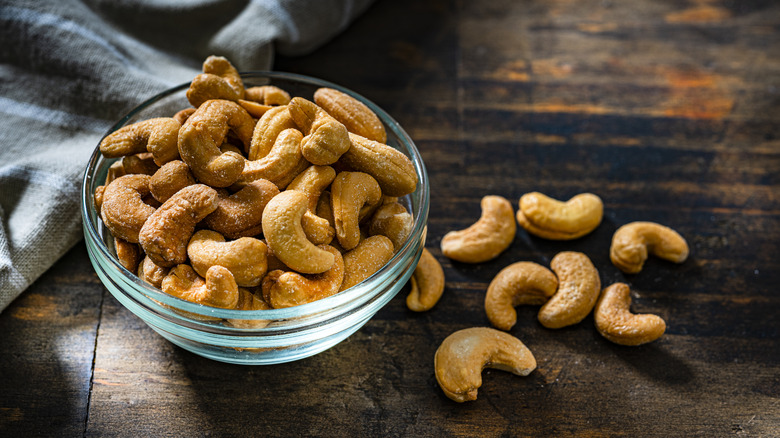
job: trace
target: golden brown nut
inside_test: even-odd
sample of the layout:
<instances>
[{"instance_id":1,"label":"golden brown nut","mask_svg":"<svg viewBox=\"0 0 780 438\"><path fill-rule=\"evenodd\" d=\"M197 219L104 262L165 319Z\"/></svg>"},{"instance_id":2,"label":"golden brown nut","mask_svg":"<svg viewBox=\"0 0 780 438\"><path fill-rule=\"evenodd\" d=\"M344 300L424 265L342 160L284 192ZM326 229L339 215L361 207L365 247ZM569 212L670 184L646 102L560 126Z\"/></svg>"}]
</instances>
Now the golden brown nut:
<instances>
[{"instance_id":1,"label":"golden brown nut","mask_svg":"<svg viewBox=\"0 0 780 438\"><path fill-rule=\"evenodd\" d=\"M599 197L590 193L583 193L575 196L565 202L556 200L538 192L532 192L524 195L520 198L517 219L518 223L530 233L543 238L554 240L572 240L583 236L594 230L601 222L603 215L603 203Z\"/></svg>"},{"instance_id":2,"label":"golden brown nut","mask_svg":"<svg viewBox=\"0 0 780 438\"><path fill-rule=\"evenodd\" d=\"M258 286L267 270L267 245L257 239L249 237L243 237L227 243L221 234L210 230L200 230L195 233L189 241L187 251L192 267L198 274L205 277L206 272L213 266L218 265L222 266L229 270L234 277L237 284L244 287Z\"/></svg>"},{"instance_id":3,"label":"golden brown nut","mask_svg":"<svg viewBox=\"0 0 780 438\"><path fill-rule=\"evenodd\" d=\"M169 272L171 268L162 267L157 265L146 255L138 267L138 277L142 280L157 288L161 288L162 282Z\"/></svg>"},{"instance_id":4,"label":"golden brown nut","mask_svg":"<svg viewBox=\"0 0 780 438\"><path fill-rule=\"evenodd\" d=\"M520 340L510 334L489 328L477 327L457 331L448 336L437 349L434 360L435 374L437 381L447 397L457 402L476 400L478 389L482 383L481 374L484 368L492 368L510 372L522 376L528 376L536 367L536 361L532 353Z\"/></svg>"},{"instance_id":5,"label":"golden brown nut","mask_svg":"<svg viewBox=\"0 0 780 438\"><path fill-rule=\"evenodd\" d=\"M140 154L129 155L122 158L122 167L126 174L140 174L153 175L160 167L154 161L152 154L148 152L138 153Z\"/></svg>"},{"instance_id":6,"label":"golden brown nut","mask_svg":"<svg viewBox=\"0 0 780 438\"><path fill-rule=\"evenodd\" d=\"M308 240L312 242L315 245L330 244L333 240L335 236L335 229L330 224L328 220L320 217L307 210L301 218L301 226Z\"/></svg>"},{"instance_id":7,"label":"golden brown nut","mask_svg":"<svg viewBox=\"0 0 780 438\"><path fill-rule=\"evenodd\" d=\"M153 153L155 163L160 166L167 162L178 158L179 154L177 142L180 124L172 118L163 117L145 120L123 127L105 137L100 144L100 150L104 157L113 158L147 152Z\"/></svg>"},{"instance_id":8,"label":"golden brown nut","mask_svg":"<svg viewBox=\"0 0 780 438\"><path fill-rule=\"evenodd\" d=\"M442 239L441 244L442 253L447 257L465 263L481 263L492 259L508 248L514 239L516 232L516 226L513 207L505 198L498 196L484 196L481 201L482 214L478 221L466 229L447 233Z\"/></svg>"},{"instance_id":9,"label":"golden brown nut","mask_svg":"<svg viewBox=\"0 0 780 438\"><path fill-rule=\"evenodd\" d=\"M271 106L282 105L286 105L290 102L291 98L290 94L284 90L278 87L270 85L263 86L255 86L246 89L245 98L252 101Z\"/></svg>"},{"instance_id":10,"label":"golden brown nut","mask_svg":"<svg viewBox=\"0 0 780 438\"><path fill-rule=\"evenodd\" d=\"M251 101L242 99L238 99L237 103L249 113L252 117L257 118L261 118L266 112L272 108L272 106L260 104L256 102Z\"/></svg>"},{"instance_id":11,"label":"golden brown nut","mask_svg":"<svg viewBox=\"0 0 780 438\"><path fill-rule=\"evenodd\" d=\"M239 294L238 303L235 309L238 310L246 310L250 311L255 310L268 310L273 308L256 294L244 288L239 288L238 290ZM260 329L266 327L272 321L266 320L227 319L226 318L226 323L231 326L238 328L253 329Z\"/></svg>"},{"instance_id":12,"label":"golden brown nut","mask_svg":"<svg viewBox=\"0 0 780 438\"><path fill-rule=\"evenodd\" d=\"M270 181L263 179L258 179L247 184L239 191L231 195L224 191L218 192L219 202L217 209L205 218L204 222L207 227L222 234L228 238L249 237L258 235L262 233L262 215L265 208L272 198L279 194L279 189Z\"/></svg>"},{"instance_id":13,"label":"golden brown nut","mask_svg":"<svg viewBox=\"0 0 780 438\"><path fill-rule=\"evenodd\" d=\"M149 188L152 195L157 201L163 203L180 190L185 187L195 184L196 182L194 177L190 171L188 166L181 160L175 160L165 164L156 171L152 176L149 182Z\"/></svg>"},{"instance_id":14,"label":"golden brown nut","mask_svg":"<svg viewBox=\"0 0 780 438\"><path fill-rule=\"evenodd\" d=\"M341 172L336 177L331 185L331 201L337 238L340 244L345 250L349 250L357 246L360 240L359 222L371 208L377 206L381 200L381 190L376 180L368 174L360 172Z\"/></svg>"},{"instance_id":15,"label":"golden brown nut","mask_svg":"<svg viewBox=\"0 0 780 438\"><path fill-rule=\"evenodd\" d=\"M566 251L558 253L551 262L551 267L558 278L558 289L554 296L542 306L538 314L538 319L544 327L554 329L575 324L583 320L593 308L598 298L601 287L598 271L587 256L583 253Z\"/></svg>"},{"instance_id":16,"label":"golden brown nut","mask_svg":"<svg viewBox=\"0 0 780 438\"><path fill-rule=\"evenodd\" d=\"M314 94L314 102L346 127L348 131L377 142L385 143L387 139L385 128L375 113L364 104L353 97L340 91L330 88L319 88Z\"/></svg>"},{"instance_id":17,"label":"golden brown nut","mask_svg":"<svg viewBox=\"0 0 780 438\"><path fill-rule=\"evenodd\" d=\"M127 241L136 244L139 240L139 233L146 220L154 213L155 208L144 203L142 198L149 193L149 175L125 175L114 180L104 189L103 200L100 210L102 220L113 236Z\"/></svg>"},{"instance_id":18,"label":"golden brown nut","mask_svg":"<svg viewBox=\"0 0 780 438\"><path fill-rule=\"evenodd\" d=\"M344 263L341 255L333 246L323 245L318 248L330 254L334 260L332 267L328 270L320 274L302 275L295 272L272 271L267 274L262 283L263 295L268 303L274 308L285 308L304 304L325 298L338 292L344 278Z\"/></svg>"},{"instance_id":19,"label":"golden brown nut","mask_svg":"<svg viewBox=\"0 0 780 438\"><path fill-rule=\"evenodd\" d=\"M264 158L272 149L280 133L288 129L297 129L297 126L291 117L286 105L282 106L274 107L265 112L258 121L253 131L250 147L248 153L248 159L253 161Z\"/></svg>"},{"instance_id":20,"label":"golden brown nut","mask_svg":"<svg viewBox=\"0 0 780 438\"><path fill-rule=\"evenodd\" d=\"M183 125L189 117L190 116L195 112L196 108L188 108L181 110L174 114L173 118L181 125Z\"/></svg>"},{"instance_id":21,"label":"golden brown nut","mask_svg":"<svg viewBox=\"0 0 780 438\"><path fill-rule=\"evenodd\" d=\"M445 279L443 270L441 266L434 256L425 248L423 248L422 254L411 278L411 290L406 300L407 307L411 310L417 312L421 312L429 310L436 304L442 295L445 285Z\"/></svg>"},{"instance_id":22,"label":"golden brown nut","mask_svg":"<svg viewBox=\"0 0 780 438\"><path fill-rule=\"evenodd\" d=\"M329 165L335 163L351 146L347 128L314 103L300 97L294 97L287 106L293 120L305 135L301 143L301 152L308 161L316 165Z\"/></svg>"},{"instance_id":23,"label":"golden brown nut","mask_svg":"<svg viewBox=\"0 0 780 438\"><path fill-rule=\"evenodd\" d=\"M594 319L598 332L607 339L620 345L635 346L651 342L661 337L665 331L666 325L664 320L656 315L648 314L632 314L629 309L631 302L630 290L629 286L623 283L616 283L603 290L594 310Z\"/></svg>"},{"instance_id":24,"label":"golden brown nut","mask_svg":"<svg viewBox=\"0 0 780 438\"><path fill-rule=\"evenodd\" d=\"M203 73L195 77L192 81L189 88L186 93L187 100L195 107L199 107L208 100L217 99L222 99L232 101L236 101L244 98L245 91L240 75L233 65L225 57L213 56L209 56L203 63Z\"/></svg>"},{"instance_id":25,"label":"golden brown nut","mask_svg":"<svg viewBox=\"0 0 780 438\"><path fill-rule=\"evenodd\" d=\"M329 166L322 166L312 165L296 176L290 184L286 188L289 190L297 190L306 194L309 201L308 207L311 212L316 212L317 204L322 192L332 183L336 176L335 170Z\"/></svg>"},{"instance_id":26,"label":"golden brown nut","mask_svg":"<svg viewBox=\"0 0 780 438\"><path fill-rule=\"evenodd\" d=\"M340 290L342 291L350 288L365 280L376 272L386 264L392 257L394 253L392 243L386 236L373 236L362 241L353 249L347 252L343 255L344 269L344 278Z\"/></svg>"},{"instance_id":27,"label":"golden brown nut","mask_svg":"<svg viewBox=\"0 0 780 438\"><path fill-rule=\"evenodd\" d=\"M418 181L414 166L410 159L399 151L387 145L350 133L351 147L345 152L340 161L344 165L348 166L352 169L370 174L376 179L380 186L384 195L397 197L406 195L415 191Z\"/></svg>"},{"instance_id":28,"label":"golden brown nut","mask_svg":"<svg viewBox=\"0 0 780 438\"><path fill-rule=\"evenodd\" d=\"M137 244L128 242L122 239L114 238L114 240L117 258L122 266L130 272L135 272L141 259L141 252Z\"/></svg>"},{"instance_id":29,"label":"golden brown nut","mask_svg":"<svg viewBox=\"0 0 780 438\"><path fill-rule=\"evenodd\" d=\"M488 318L493 326L499 329L508 331L516 324L517 318L515 307L521 305L542 305L558 290L558 280L551 270L532 262L518 262L510 265L500 271L489 284L485 298L485 308Z\"/></svg>"},{"instance_id":30,"label":"golden brown nut","mask_svg":"<svg viewBox=\"0 0 780 438\"><path fill-rule=\"evenodd\" d=\"M199 276L189 265L178 265L172 269L162 282L161 287L163 292L181 299L195 303L220 308L233 309L237 306L239 297L238 288L230 271L223 267L217 265L212 267L207 271L205 280Z\"/></svg>"},{"instance_id":31,"label":"golden brown nut","mask_svg":"<svg viewBox=\"0 0 780 438\"><path fill-rule=\"evenodd\" d=\"M404 206L397 202L383 203L374 213L369 223L368 233L371 235L383 235L389 238L393 243L395 251L398 251L406 241L412 229L414 220Z\"/></svg>"},{"instance_id":32,"label":"golden brown nut","mask_svg":"<svg viewBox=\"0 0 780 438\"><path fill-rule=\"evenodd\" d=\"M689 252L688 244L683 237L671 228L652 222L632 222L621 227L614 233L610 249L610 258L613 264L623 272L632 274L640 272L649 253L663 259L677 263L682 263L687 259Z\"/></svg>"},{"instance_id":33,"label":"golden brown nut","mask_svg":"<svg viewBox=\"0 0 780 438\"><path fill-rule=\"evenodd\" d=\"M265 179L275 183L280 190L285 188L298 174L306 169L309 165L301 153L301 147L302 133L296 129L286 129L278 135L271 151L265 156L257 160L247 160L239 181L241 185L259 179Z\"/></svg>"}]
</instances>

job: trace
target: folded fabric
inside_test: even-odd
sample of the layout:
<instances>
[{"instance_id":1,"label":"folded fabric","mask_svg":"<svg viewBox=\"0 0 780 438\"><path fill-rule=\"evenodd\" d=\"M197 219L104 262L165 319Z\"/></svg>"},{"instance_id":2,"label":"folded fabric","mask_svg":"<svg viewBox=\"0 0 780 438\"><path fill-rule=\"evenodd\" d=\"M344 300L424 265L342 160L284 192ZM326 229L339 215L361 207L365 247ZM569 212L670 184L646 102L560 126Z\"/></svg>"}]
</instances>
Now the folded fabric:
<instances>
[{"instance_id":1,"label":"folded fabric","mask_svg":"<svg viewBox=\"0 0 780 438\"><path fill-rule=\"evenodd\" d=\"M163 90L192 79L199 72L202 61L211 54L227 57L241 71L271 69L275 51L287 55L305 54L332 38L368 7L372 0L190 0L186 2L161 2L157 0L52 0L35 2L1 0L0 9L0 105L0 297L0 312L82 237L79 209L81 176L90 155L111 124L141 102Z\"/></svg>"}]
</instances>

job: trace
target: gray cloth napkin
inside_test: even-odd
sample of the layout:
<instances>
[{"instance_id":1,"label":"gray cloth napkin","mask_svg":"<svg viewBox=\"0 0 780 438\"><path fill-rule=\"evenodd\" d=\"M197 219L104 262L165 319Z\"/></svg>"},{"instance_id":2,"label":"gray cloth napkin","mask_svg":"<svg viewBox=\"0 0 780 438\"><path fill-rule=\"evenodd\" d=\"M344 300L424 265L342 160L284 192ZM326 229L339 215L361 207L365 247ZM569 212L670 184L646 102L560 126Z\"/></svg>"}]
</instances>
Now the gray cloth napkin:
<instances>
[{"instance_id":1,"label":"gray cloth napkin","mask_svg":"<svg viewBox=\"0 0 780 438\"><path fill-rule=\"evenodd\" d=\"M306 54L337 34L370 5L373 0L191 0L172 2L153 0L50 0L46 1L0 0L0 175L0 312L82 237L79 209L81 176L91 153L110 125L142 101L163 90L192 79L199 72L203 59L212 54L226 57L241 71L271 69L275 50L285 55Z\"/></svg>"}]
</instances>

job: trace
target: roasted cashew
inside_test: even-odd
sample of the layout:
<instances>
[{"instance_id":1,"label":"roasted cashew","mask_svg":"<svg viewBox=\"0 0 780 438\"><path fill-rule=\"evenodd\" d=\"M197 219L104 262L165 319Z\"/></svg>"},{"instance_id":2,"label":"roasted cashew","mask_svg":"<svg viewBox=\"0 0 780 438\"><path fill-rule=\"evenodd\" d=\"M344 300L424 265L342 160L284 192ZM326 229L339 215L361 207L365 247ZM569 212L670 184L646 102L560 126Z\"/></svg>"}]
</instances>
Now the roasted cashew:
<instances>
[{"instance_id":1,"label":"roasted cashew","mask_svg":"<svg viewBox=\"0 0 780 438\"><path fill-rule=\"evenodd\" d=\"M542 238L554 240L572 240L583 236L594 230L601 222L603 215L603 203L599 197L590 193L578 194L564 203L538 192L532 192L523 195L520 199L517 220L520 225L530 233Z\"/></svg>"},{"instance_id":2,"label":"roasted cashew","mask_svg":"<svg viewBox=\"0 0 780 438\"><path fill-rule=\"evenodd\" d=\"M183 263L187 260L187 245L195 229L195 225L216 209L218 204L217 194L214 189L202 184L197 184L183 188L170 198L146 220L139 234L139 241L144 251L156 265L168 267Z\"/></svg>"},{"instance_id":3,"label":"roasted cashew","mask_svg":"<svg viewBox=\"0 0 780 438\"><path fill-rule=\"evenodd\" d=\"M501 270L489 284L484 303L487 316L493 326L499 329L508 331L516 324L517 318L515 307L521 305L540 305L545 303L550 297L554 295L558 287L558 280L551 270L532 262L518 262L510 265Z\"/></svg>"},{"instance_id":4,"label":"roasted cashew","mask_svg":"<svg viewBox=\"0 0 780 438\"><path fill-rule=\"evenodd\" d=\"M113 180L104 190L102 204L100 208L101 218L113 236L127 241L131 243L138 243L140 230L148 218L155 212L155 208L145 203L142 198L149 193L149 183L150 177L146 175L126 175Z\"/></svg>"},{"instance_id":5,"label":"roasted cashew","mask_svg":"<svg viewBox=\"0 0 780 438\"><path fill-rule=\"evenodd\" d=\"M342 123L349 131L371 140L383 143L387 140L386 132L384 126L376 114L363 103L351 96L340 91L330 88L319 88L314 94L314 102L338 121Z\"/></svg>"},{"instance_id":6,"label":"roasted cashew","mask_svg":"<svg viewBox=\"0 0 780 438\"><path fill-rule=\"evenodd\" d=\"M536 361L530 350L517 338L507 333L490 328L476 327L457 331L448 336L437 349L434 360L435 374L437 381L447 397L457 402L476 400L478 388L483 384L481 374L484 368L492 368L510 372L522 376L528 376L536 367Z\"/></svg>"},{"instance_id":7,"label":"roasted cashew","mask_svg":"<svg viewBox=\"0 0 780 438\"><path fill-rule=\"evenodd\" d=\"M280 133L288 129L297 129L297 126L291 117L286 105L274 107L265 112L258 121L253 131L251 143L248 153L248 159L253 161L261 159L270 153Z\"/></svg>"},{"instance_id":8,"label":"roasted cashew","mask_svg":"<svg viewBox=\"0 0 780 438\"><path fill-rule=\"evenodd\" d=\"M174 114L172 118L179 122L180 125L183 125L186 121L196 110L196 108L186 108L184 109L179 111Z\"/></svg>"},{"instance_id":9,"label":"roasted cashew","mask_svg":"<svg viewBox=\"0 0 780 438\"><path fill-rule=\"evenodd\" d=\"M281 105L286 105L290 102L291 98L290 94L284 90L278 87L270 85L263 86L256 86L245 89L245 98L252 101L266 105L272 106Z\"/></svg>"},{"instance_id":10,"label":"roasted cashew","mask_svg":"<svg viewBox=\"0 0 780 438\"><path fill-rule=\"evenodd\" d=\"M249 290L239 287L238 290L239 294L238 303L235 309L238 310L246 310L250 311L255 310L267 310L272 309L265 301ZM260 329L266 327L272 321L266 320L255 320L233 319L226 319L226 323L231 326L238 328L253 329Z\"/></svg>"},{"instance_id":11,"label":"roasted cashew","mask_svg":"<svg viewBox=\"0 0 780 438\"><path fill-rule=\"evenodd\" d=\"M335 163L351 146L347 128L314 103L300 97L294 97L287 106L293 120L305 135L301 144L301 150L304 157L314 165L329 165Z\"/></svg>"},{"instance_id":12,"label":"roasted cashew","mask_svg":"<svg viewBox=\"0 0 780 438\"><path fill-rule=\"evenodd\" d=\"M130 243L122 239L114 238L114 241L117 258L122 266L130 272L135 272L141 259L141 252L137 243Z\"/></svg>"},{"instance_id":13,"label":"roasted cashew","mask_svg":"<svg viewBox=\"0 0 780 438\"><path fill-rule=\"evenodd\" d=\"M620 345L633 346L644 344L655 340L661 337L665 331L666 325L664 320L657 315L649 314L632 314L629 309L631 304L630 287L623 283L616 283L603 290L594 310L594 319L597 330L605 338Z\"/></svg>"},{"instance_id":14,"label":"roasted cashew","mask_svg":"<svg viewBox=\"0 0 780 438\"><path fill-rule=\"evenodd\" d=\"M392 257L394 253L392 242L386 237L381 235L370 237L362 241L354 248L343 255L344 269L344 278L340 288L341 291L348 289L356 285L371 276L387 263Z\"/></svg>"},{"instance_id":15,"label":"roasted cashew","mask_svg":"<svg viewBox=\"0 0 780 438\"><path fill-rule=\"evenodd\" d=\"M441 266L434 256L424 247L421 256L411 278L411 290L406 299L407 307L411 310L417 312L421 312L429 310L436 304L442 295L445 285L445 279L443 270Z\"/></svg>"},{"instance_id":16,"label":"roasted cashew","mask_svg":"<svg viewBox=\"0 0 780 438\"><path fill-rule=\"evenodd\" d=\"M401 152L389 146L363 137L356 134L350 133L351 147L345 152L340 161L343 164L355 170L367 173L373 176L379 184L384 195L398 197L412 193L416 188L418 181L414 166L410 159Z\"/></svg>"},{"instance_id":17,"label":"roasted cashew","mask_svg":"<svg viewBox=\"0 0 780 438\"><path fill-rule=\"evenodd\" d=\"M538 319L543 326L552 329L560 328L578 323L584 319L593 308L598 298L601 287L598 271L586 255L578 252L560 252L551 260L551 268L558 277L558 291L541 308L538 314Z\"/></svg>"},{"instance_id":18,"label":"roasted cashew","mask_svg":"<svg viewBox=\"0 0 780 438\"><path fill-rule=\"evenodd\" d=\"M170 270L170 268L162 267L157 265L146 255L138 267L137 274L139 278L157 288L160 288L163 280Z\"/></svg>"},{"instance_id":19,"label":"roasted cashew","mask_svg":"<svg viewBox=\"0 0 780 438\"><path fill-rule=\"evenodd\" d=\"M316 212L317 204L322 192L332 183L336 176L335 170L329 166L325 166L311 165L295 177L286 188L289 190L297 190L306 194L309 200L308 207L311 212Z\"/></svg>"},{"instance_id":20,"label":"roasted cashew","mask_svg":"<svg viewBox=\"0 0 780 438\"><path fill-rule=\"evenodd\" d=\"M404 206L397 202L383 203L375 212L370 220L368 231L369 235L383 235L389 238L393 243L395 251L399 250L407 240L413 226L413 217L408 212Z\"/></svg>"},{"instance_id":21,"label":"roasted cashew","mask_svg":"<svg viewBox=\"0 0 780 438\"><path fill-rule=\"evenodd\" d=\"M268 303L274 308L283 308L295 306L315 301L336 294L339 290L344 278L344 262L341 254L334 247L327 245L323 245L317 248L326 252L332 256L334 261L331 268L323 273L305 276L295 272L273 271L266 275L262 284L263 295Z\"/></svg>"},{"instance_id":22,"label":"roasted cashew","mask_svg":"<svg viewBox=\"0 0 780 438\"><path fill-rule=\"evenodd\" d=\"M380 187L377 182L371 175L360 172L341 172L336 177L331 185L331 202L337 239L344 250L349 250L357 246L360 240L359 222L370 209L380 203L382 194Z\"/></svg>"},{"instance_id":23,"label":"roasted cashew","mask_svg":"<svg viewBox=\"0 0 780 438\"><path fill-rule=\"evenodd\" d=\"M205 280L198 275L191 266L182 264L174 267L163 280L161 286L163 292L178 298L195 303L220 308L233 309L237 306L239 297L238 287L232 275L228 269L218 265L211 267L206 273Z\"/></svg>"},{"instance_id":24,"label":"roasted cashew","mask_svg":"<svg viewBox=\"0 0 780 438\"><path fill-rule=\"evenodd\" d=\"M464 263L481 263L492 259L508 248L514 239L516 232L516 226L513 207L505 198L498 196L484 196L481 201L482 214L478 221L466 229L447 233L441 240L442 253L447 257Z\"/></svg>"},{"instance_id":25,"label":"roasted cashew","mask_svg":"<svg viewBox=\"0 0 780 438\"><path fill-rule=\"evenodd\" d=\"M147 151L142 153L122 157L122 168L126 174L140 174L153 175L160 167L154 161L153 155Z\"/></svg>"},{"instance_id":26,"label":"roasted cashew","mask_svg":"<svg viewBox=\"0 0 780 438\"><path fill-rule=\"evenodd\" d=\"M301 218L301 226L308 240L312 242L315 245L329 244L332 242L335 235L335 229L331 226L329 221L314 214L307 210Z\"/></svg>"},{"instance_id":27,"label":"roasted cashew","mask_svg":"<svg viewBox=\"0 0 780 438\"><path fill-rule=\"evenodd\" d=\"M161 166L167 162L178 158L179 154L177 142L180 126L179 122L172 118L163 117L141 121L121 128L105 137L100 144L100 151L105 158L114 158L146 152L152 152L156 165Z\"/></svg>"},{"instance_id":28,"label":"roasted cashew","mask_svg":"<svg viewBox=\"0 0 780 438\"><path fill-rule=\"evenodd\" d=\"M308 240L301 226L301 219L307 211L308 199L304 193L292 190L287 190L274 197L266 206L262 215L262 228L268 245L276 257L286 265L299 272L307 274L316 274L325 272L332 268L335 262L334 257L329 251L316 246Z\"/></svg>"},{"instance_id":29,"label":"roasted cashew","mask_svg":"<svg viewBox=\"0 0 780 438\"><path fill-rule=\"evenodd\" d=\"M225 187L229 186L238 180L244 168L245 159L242 155L231 152L221 152L219 148L223 143L229 130L233 131L246 148L250 143L254 125L254 121L246 111L235 103L224 100L209 100L201 105L188 119L179 131L178 146L182 160L189 165L192 172L198 180L213 187Z\"/></svg>"},{"instance_id":30,"label":"roasted cashew","mask_svg":"<svg viewBox=\"0 0 780 438\"><path fill-rule=\"evenodd\" d=\"M247 184L235 194L228 195L226 191L218 191L219 203L216 210L206 217L204 222L207 227L222 234L228 238L247 237L255 236L262 233L262 214L269 201L279 193L279 189L271 182L262 178Z\"/></svg>"},{"instance_id":31,"label":"roasted cashew","mask_svg":"<svg viewBox=\"0 0 780 438\"><path fill-rule=\"evenodd\" d=\"M283 189L301 172L310 166L301 153L301 142L303 135L296 129L286 129L278 135L270 152L265 156L257 160L247 160L238 184L242 184L259 179L266 179L276 184L279 189Z\"/></svg>"},{"instance_id":32,"label":"roasted cashew","mask_svg":"<svg viewBox=\"0 0 780 438\"><path fill-rule=\"evenodd\" d=\"M243 237L229 242L219 233L209 230L200 230L195 233L189 241L187 251L192 267L198 274L205 277L206 272L213 266L219 265L228 269L234 277L237 284L244 287L258 286L267 270L267 249L266 244L257 239L249 237Z\"/></svg>"},{"instance_id":33,"label":"roasted cashew","mask_svg":"<svg viewBox=\"0 0 780 438\"><path fill-rule=\"evenodd\" d=\"M250 100L238 99L237 103L243 108L254 118L260 118L269 110L274 107L268 105L264 105Z\"/></svg>"},{"instance_id":34,"label":"roasted cashew","mask_svg":"<svg viewBox=\"0 0 780 438\"><path fill-rule=\"evenodd\" d=\"M197 108L207 101L214 99L223 99L233 101L244 98L245 92L242 80L238 72L226 58L215 56L209 56L204 62L202 67L204 73L197 76L193 79L189 88L186 93L187 99L193 106Z\"/></svg>"},{"instance_id":35,"label":"roasted cashew","mask_svg":"<svg viewBox=\"0 0 780 438\"><path fill-rule=\"evenodd\" d=\"M96 186L93 196L94 203L96 212L98 216L101 216L101 212L102 204L104 199L105 187L104 185Z\"/></svg>"},{"instance_id":36,"label":"roasted cashew","mask_svg":"<svg viewBox=\"0 0 780 438\"><path fill-rule=\"evenodd\" d=\"M188 166L181 160L175 160L167 163L158 169L151 177L149 184L149 188L152 195L156 200L162 203L166 201L177 192L185 187L195 184L196 182L194 177L190 171Z\"/></svg>"},{"instance_id":37,"label":"roasted cashew","mask_svg":"<svg viewBox=\"0 0 780 438\"><path fill-rule=\"evenodd\" d=\"M688 244L682 236L671 228L652 222L632 222L621 227L614 233L610 249L610 258L613 264L623 272L632 274L640 272L649 253L663 259L677 263L682 263L687 259L689 252Z\"/></svg>"}]
</instances>

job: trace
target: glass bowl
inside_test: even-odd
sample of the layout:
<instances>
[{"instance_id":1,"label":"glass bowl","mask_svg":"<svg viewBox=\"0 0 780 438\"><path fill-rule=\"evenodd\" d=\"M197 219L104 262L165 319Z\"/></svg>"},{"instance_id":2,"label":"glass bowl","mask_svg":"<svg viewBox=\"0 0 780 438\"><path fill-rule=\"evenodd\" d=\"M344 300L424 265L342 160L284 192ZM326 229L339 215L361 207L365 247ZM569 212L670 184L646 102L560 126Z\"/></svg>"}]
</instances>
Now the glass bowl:
<instances>
[{"instance_id":1,"label":"glass bowl","mask_svg":"<svg viewBox=\"0 0 780 438\"><path fill-rule=\"evenodd\" d=\"M396 121L376 105L356 93L337 85L311 77L279 72L248 72L241 75L246 86L274 85L286 90L293 96L300 96L311 100L315 89L322 87L334 88L355 97L374 111L385 126L389 145L401 151L411 159L418 177L418 184L415 192L400 199L414 219L410 236L402 247L386 265L370 277L354 287L330 297L299 306L281 309L249 311L220 309L193 303L170 296L139 279L135 274L122 267L115 256L113 238L96 213L93 196L96 187L104 182L109 166L117 159L104 159L97 146L86 168L83 179L81 207L84 234L89 257L100 280L118 301L162 336L177 345L196 354L219 361L241 364L270 364L288 362L311 356L330 348L354 333L395 296L410 278L424 246L429 205L429 189L427 175L422 159L412 140ZM191 107L184 96L189 84L182 84L155 96L140 105L110 128L106 135L128 124L155 117L171 116L181 109Z\"/></svg>"}]
</instances>

